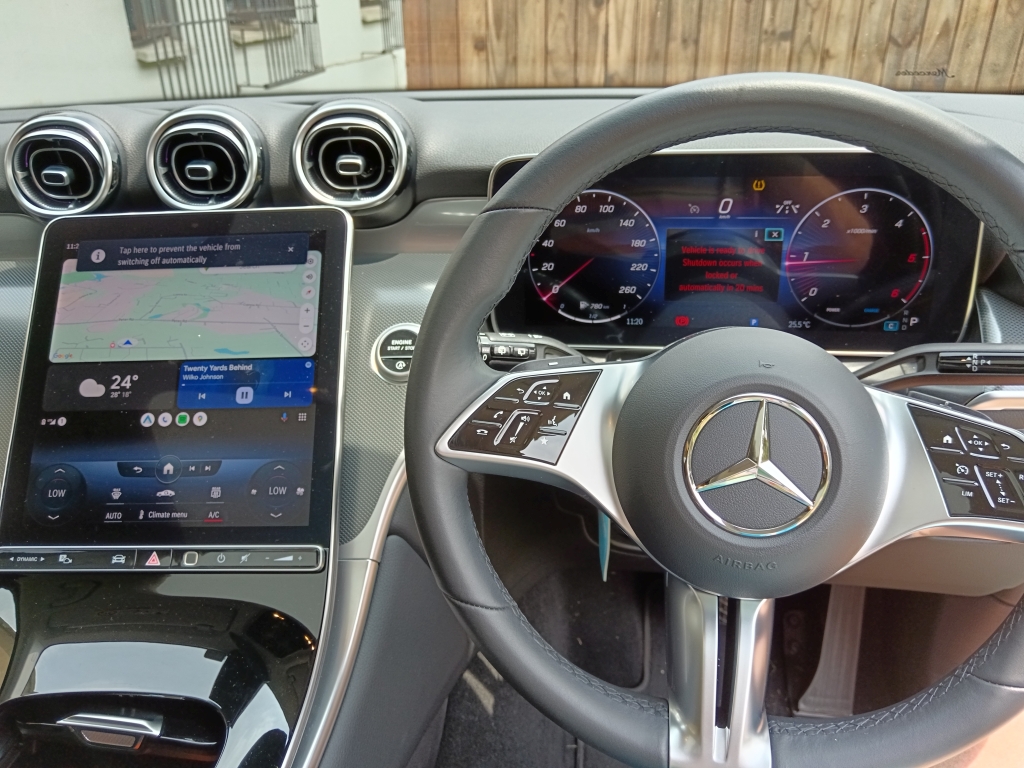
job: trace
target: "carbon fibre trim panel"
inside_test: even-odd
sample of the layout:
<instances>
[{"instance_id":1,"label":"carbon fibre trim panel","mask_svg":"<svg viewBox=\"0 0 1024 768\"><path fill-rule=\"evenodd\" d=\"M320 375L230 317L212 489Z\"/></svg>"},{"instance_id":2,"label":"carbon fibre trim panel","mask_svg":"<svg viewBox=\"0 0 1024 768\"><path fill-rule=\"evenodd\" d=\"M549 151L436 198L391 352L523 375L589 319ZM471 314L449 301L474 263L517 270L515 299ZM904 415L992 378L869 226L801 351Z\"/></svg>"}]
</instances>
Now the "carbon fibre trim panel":
<instances>
[{"instance_id":1,"label":"carbon fibre trim panel","mask_svg":"<svg viewBox=\"0 0 1024 768\"><path fill-rule=\"evenodd\" d=\"M0 356L0 483L2 485L20 381L22 361L36 271L36 259L0 260L0 350L4 352Z\"/></svg>"},{"instance_id":2,"label":"carbon fibre trim panel","mask_svg":"<svg viewBox=\"0 0 1024 768\"><path fill-rule=\"evenodd\" d=\"M386 382L374 373L369 364L374 342L385 329L398 323L420 323L437 280L449 258L448 254L404 254L372 263L354 265L351 278L350 323L346 388L343 455L337 529L339 543L344 544L355 538L370 520L381 491L404 444L404 416L406 385Z\"/></svg>"},{"instance_id":3,"label":"carbon fibre trim panel","mask_svg":"<svg viewBox=\"0 0 1024 768\"><path fill-rule=\"evenodd\" d=\"M976 298L982 339L985 343L1024 343L1024 308L986 288L979 288Z\"/></svg>"}]
</instances>

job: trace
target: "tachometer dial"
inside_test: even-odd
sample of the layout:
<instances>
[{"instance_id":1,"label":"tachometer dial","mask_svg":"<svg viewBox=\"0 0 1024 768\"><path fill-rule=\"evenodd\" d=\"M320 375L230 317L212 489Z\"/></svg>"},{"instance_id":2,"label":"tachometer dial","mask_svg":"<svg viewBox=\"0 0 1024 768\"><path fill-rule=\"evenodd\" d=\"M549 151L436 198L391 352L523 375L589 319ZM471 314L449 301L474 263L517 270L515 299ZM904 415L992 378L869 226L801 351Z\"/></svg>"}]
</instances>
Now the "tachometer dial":
<instances>
[{"instance_id":1,"label":"tachometer dial","mask_svg":"<svg viewBox=\"0 0 1024 768\"><path fill-rule=\"evenodd\" d=\"M654 225L645 212L634 203L621 195L601 190L588 190L577 196L556 218L542 236L530 254L528 268L533 283L541 300L564 317L583 323L603 323L617 319L633 311L646 299L656 280L660 265L660 248Z\"/></svg>"},{"instance_id":2,"label":"tachometer dial","mask_svg":"<svg viewBox=\"0 0 1024 768\"><path fill-rule=\"evenodd\" d=\"M784 267L791 290L804 309L818 319L837 326L856 327L878 323L902 311L919 295L929 273L932 257L932 240L930 228L920 211L910 202L896 193L875 188L861 188L842 192L826 199L810 210L797 227L786 255Z\"/></svg>"}]
</instances>

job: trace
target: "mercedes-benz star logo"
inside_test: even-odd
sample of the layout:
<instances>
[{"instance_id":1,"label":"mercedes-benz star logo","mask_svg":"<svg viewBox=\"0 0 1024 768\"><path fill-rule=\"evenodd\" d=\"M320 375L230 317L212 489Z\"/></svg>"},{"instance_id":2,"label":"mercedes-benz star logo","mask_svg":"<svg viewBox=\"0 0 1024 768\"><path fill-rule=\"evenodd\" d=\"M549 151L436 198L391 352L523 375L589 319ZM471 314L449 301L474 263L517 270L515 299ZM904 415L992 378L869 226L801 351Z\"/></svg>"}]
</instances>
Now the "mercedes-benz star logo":
<instances>
[{"instance_id":1,"label":"mercedes-benz star logo","mask_svg":"<svg viewBox=\"0 0 1024 768\"><path fill-rule=\"evenodd\" d=\"M827 491L831 467L829 446L819 425L805 410L793 402L777 396L756 394L732 398L717 405L700 419L689 436L684 451L685 474L695 500L708 517L721 527L736 533L751 536L770 536L791 530L806 520L817 508ZM757 403L757 412L746 455L732 465L696 483L693 476L693 452L700 434L711 421L725 410L743 403ZM768 414L770 403L786 409L800 418L807 426L817 442L815 457L820 456L821 468L820 481L812 499L771 458L770 420ZM752 528L731 522L708 504L704 494L714 490L752 481L763 483L801 506L803 510L791 519L767 528ZM804 451L812 446L803 446Z\"/></svg>"}]
</instances>

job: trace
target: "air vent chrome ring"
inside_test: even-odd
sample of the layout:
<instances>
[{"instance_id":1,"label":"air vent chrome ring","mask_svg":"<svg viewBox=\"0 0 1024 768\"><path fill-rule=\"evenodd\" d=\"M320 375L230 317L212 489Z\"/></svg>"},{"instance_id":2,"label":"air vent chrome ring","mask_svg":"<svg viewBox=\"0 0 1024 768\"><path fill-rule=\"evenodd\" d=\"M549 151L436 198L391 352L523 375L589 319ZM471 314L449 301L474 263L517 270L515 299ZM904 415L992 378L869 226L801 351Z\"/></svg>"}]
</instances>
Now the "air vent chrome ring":
<instances>
[{"instance_id":1,"label":"air vent chrome ring","mask_svg":"<svg viewBox=\"0 0 1024 768\"><path fill-rule=\"evenodd\" d=\"M84 117L60 112L31 119L18 127L7 146L4 163L8 186L21 207L33 215L46 218L62 215L89 213L103 205L117 187L120 175L120 160L117 146L109 133L102 125Z\"/></svg>"},{"instance_id":2,"label":"air vent chrome ring","mask_svg":"<svg viewBox=\"0 0 1024 768\"><path fill-rule=\"evenodd\" d=\"M308 196L317 202L354 211L377 207L393 197L405 181L409 160L409 147L403 131L395 119L384 111L370 105L335 101L316 108L300 125L293 147L293 162L299 183Z\"/></svg>"},{"instance_id":3,"label":"air vent chrome ring","mask_svg":"<svg viewBox=\"0 0 1024 768\"><path fill-rule=\"evenodd\" d=\"M263 145L257 129L245 118L223 109L199 106L172 113L159 124L150 139L146 154L147 174L152 187L160 199L170 207L190 211L234 208L249 201L263 177Z\"/></svg>"}]
</instances>

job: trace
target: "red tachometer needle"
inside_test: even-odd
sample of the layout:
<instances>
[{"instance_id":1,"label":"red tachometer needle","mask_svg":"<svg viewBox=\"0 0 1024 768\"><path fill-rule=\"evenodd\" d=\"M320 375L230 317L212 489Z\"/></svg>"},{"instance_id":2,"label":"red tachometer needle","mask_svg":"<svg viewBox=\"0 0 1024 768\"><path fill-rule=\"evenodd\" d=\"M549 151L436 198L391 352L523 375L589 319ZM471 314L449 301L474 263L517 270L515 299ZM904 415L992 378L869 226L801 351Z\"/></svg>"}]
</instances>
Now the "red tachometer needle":
<instances>
[{"instance_id":1,"label":"red tachometer needle","mask_svg":"<svg viewBox=\"0 0 1024 768\"><path fill-rule=\"evenodd\" d=\"M557 289L560 290L571 280L588 266L595 259L592 257L574 271L562 281L557 284ZM556 291L554 289L546 295L541 297L543 302L547 302Z\"/></svg>"}]
</instances>

